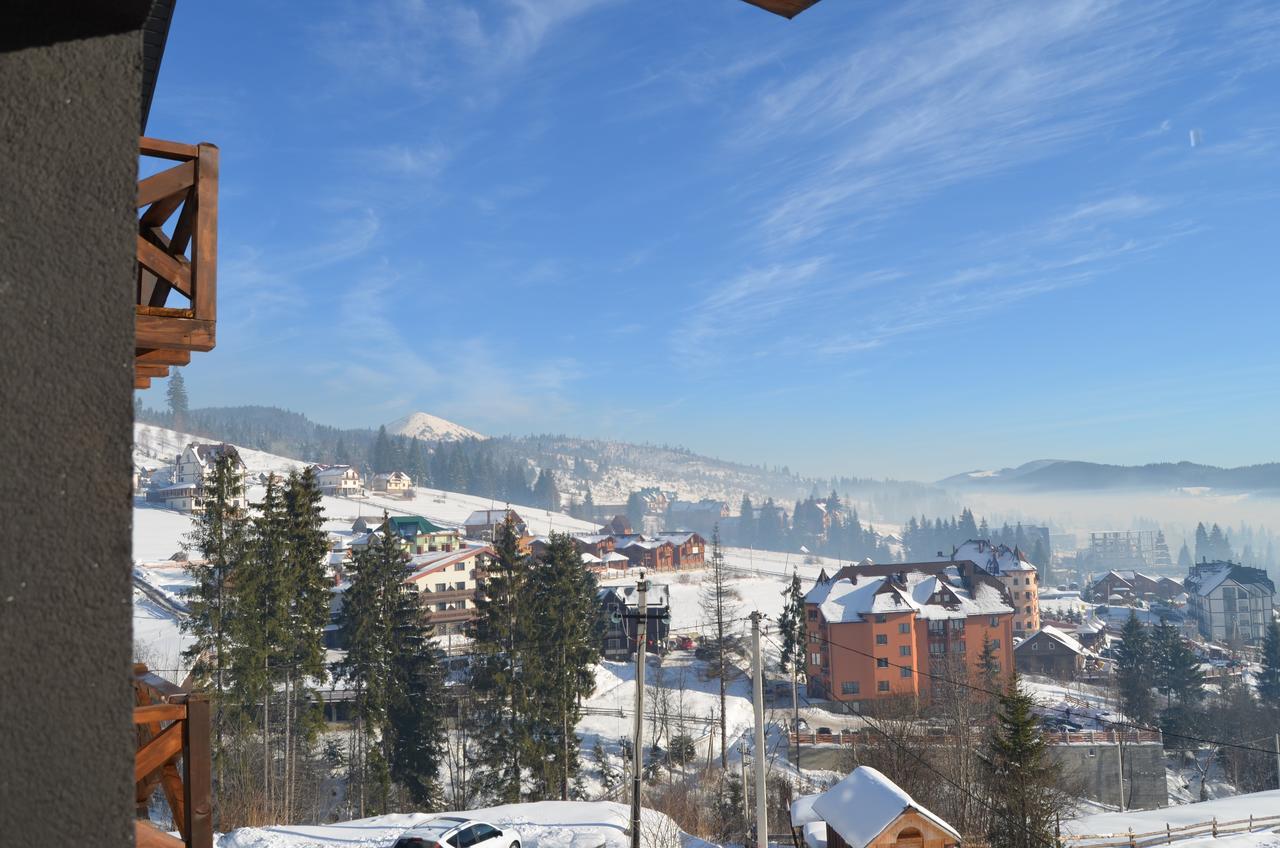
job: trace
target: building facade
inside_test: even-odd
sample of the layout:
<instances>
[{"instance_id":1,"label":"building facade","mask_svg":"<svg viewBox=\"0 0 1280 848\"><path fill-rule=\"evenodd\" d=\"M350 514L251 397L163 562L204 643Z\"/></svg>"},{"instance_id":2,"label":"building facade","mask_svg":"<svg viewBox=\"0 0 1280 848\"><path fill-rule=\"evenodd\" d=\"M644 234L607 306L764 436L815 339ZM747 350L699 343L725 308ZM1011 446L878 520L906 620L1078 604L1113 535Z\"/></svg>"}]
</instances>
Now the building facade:
<instances>
[{"instance_id":1,"label":"building facade","mask_svg":"<svg viewBox=\"0 0 1280 848\"><path fill-rule=\"evenodd\" d=\"M370 487L372 491L394 495L405 496L411 492L413 485L412 479L402 471L394 471L389 473L376 474L371 478Z\"/></svg>"},{"instance_id":2,"label":"building facade","mask_svg":"<svg viewBox=\"0 0 1280 848\"><path fill-rule=\"evenodd\" d=\"M1227 562L1196 563L1183 583L1188 595L1188 611L1197 624L1199 633L1207 639L1229 643L1258 644L1263 640L1266 629L1274 619L1273 611L1275 587L1264 570Z\"/></svg>"},{"instance_id":3,"label":"building facade","mask_svg":"<svg viewBox=\"0 0 1280 848\"><path fill-rule=\"evenodd\" d=\"M977 569L954 565L925 564L924 570L907 564L899 566L855 566L842 569L835 577L816 583L806 595L808 693L812 697L845 702L858 711L868 702L895 697L932 698L933 676L946 678L949 671L961 667L977 674L984 643L991 645L1002 681L1013 673L1012 650L1014 609L1006 588L992 576Z\"/></svg>"},{"instance_id":4,"label":"building facade","mask_svg":"<svg viewBox=\"0 0 1280 848\"><path fill-rule=\"evenodd\" d=\"M1028 561L1019 548L1009 548L1006 544L994 545L988 540L969 540L957 548L951 557L951 561L970 561L986 572L998 578L1008 591L1014 608L1013 628L1015 636L1023 636L1040 629L1039 577L1035 565Z\"/></svg>"},{"instance_id":5,"label":"building facade","mask_svg":"<svg viewBox=\"0 0 1280 848\"><path fill-rule=\"evenodd\" d=\"M606 660L625 660L634 658L638 643L638 595L635 585L625 585L599 588L597 596L603 623L602 653ZM668 585L651 583L646 594L646 651L657 652L669 637L670 619L670 594Z\"/></svg>"},{"instance_id":6,"label":"building facade","mask_svg":"<svg viewBox=\"0 0 1280 848\"><path fill-rule=\"evenodd\" d=\"M481 546L449 551L434 551L413 556L408 565L410 572L404 581L418 591L429 622L434 626L437 635L462 635L476 615L476 595L494 555L493 548Z\"/></svg>"},{"instance_id":7,"label":"building facade","mask_svg":"<svg viewBox=\"0 0 1280 848\"><path fill-rule=\"evenodd\" d=\"M354 467L345 465L336 465L332 466L316 466L315 473L317 486L323 495L346 497L357 495L362 491L362 483L359 473Z\"/></svg>"}]
</instances>

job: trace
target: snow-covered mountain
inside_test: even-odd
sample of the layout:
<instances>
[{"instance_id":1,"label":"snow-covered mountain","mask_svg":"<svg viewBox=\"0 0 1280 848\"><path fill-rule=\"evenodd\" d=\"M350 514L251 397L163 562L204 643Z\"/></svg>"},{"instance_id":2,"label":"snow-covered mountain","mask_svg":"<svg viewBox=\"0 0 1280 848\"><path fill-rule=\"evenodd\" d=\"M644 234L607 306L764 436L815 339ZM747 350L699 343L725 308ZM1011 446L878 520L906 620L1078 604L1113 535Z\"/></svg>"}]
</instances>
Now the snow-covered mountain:
<instances>
[{"instance_id":1,"label":"snow-covered mountain","mask_svg":"<svg viewBox=\"0 0 1280 848\"><path fill-rule=\"evenodd\" d=\"M484 435L461 425L431 414L419 411L410 414L386 425L389 433L411 437L426 441L460 441L466 439L486 439Z\"/></svg>"},{"instance_id":2,"label":"snow-covered mountain","mask_svg":"<svg viewBox=\"0 0 1280 848\"><path fill-rule=\"evenodd\" d=\"M1190 494L1201 494L1211 491L1276 495L1280 490L1280 462L1233 468L1225 468L1189 462L1153 463L1137 466L1127 466L1067 460L1038 460L998 471L972 471L946 478L937 484L945 488L969 490L1064 491L1138 490L1181 491Z\"/></svg>"}]
</instances>

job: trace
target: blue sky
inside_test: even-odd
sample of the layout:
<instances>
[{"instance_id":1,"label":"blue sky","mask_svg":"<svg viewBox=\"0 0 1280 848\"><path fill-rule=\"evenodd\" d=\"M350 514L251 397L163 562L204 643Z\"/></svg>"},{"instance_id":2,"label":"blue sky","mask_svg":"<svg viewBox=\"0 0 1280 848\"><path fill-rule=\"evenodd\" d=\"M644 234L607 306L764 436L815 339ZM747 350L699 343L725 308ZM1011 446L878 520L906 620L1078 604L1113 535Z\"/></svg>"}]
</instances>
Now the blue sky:
<instances>
[{"instance_id":1,"label":"blue sky","mask_svg":"<svg viewBox=\"0 0 1280 848\"><path fill-rule=\"evenodd\" d=\"M1242 2L877 3L825 0L790 23L733 0L372 0L366 3L179 3L148 129L156 137L217 142L222 152L218 347L184 370L193 405L273 404L340 426L374 426L420 408L489 433L557 432L684 445L712 455L803 470L920 479L1049 457L1129 463L1184 459L1230 465L1275 460L1280 353L1276 330L1280 249L1280 7Z\"/></svg>"}]
</instances>

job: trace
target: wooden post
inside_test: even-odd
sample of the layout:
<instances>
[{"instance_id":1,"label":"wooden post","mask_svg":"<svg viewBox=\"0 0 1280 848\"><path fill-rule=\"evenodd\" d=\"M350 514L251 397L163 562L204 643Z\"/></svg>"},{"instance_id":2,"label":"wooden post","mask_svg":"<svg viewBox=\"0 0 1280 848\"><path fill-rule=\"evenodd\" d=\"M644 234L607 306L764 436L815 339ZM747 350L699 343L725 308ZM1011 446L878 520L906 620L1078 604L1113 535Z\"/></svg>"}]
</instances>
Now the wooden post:
<instances>
[{"instance_id":1,"label":"wooden post","mask_svg":"<svg viewBox=\"0 0 1280 848\"><path fill-rule=\"evenodd\" d=\"M1128 840L1129 848L1135 848L1135 834L1131 825L1128 829Z\"/></svg>"},{"instance_id":2,"label":"wooden post","mask_svg":"<svg viewBox=\"0 0 1280 848\"><path fill-rule=\"evenodd\" d=\"M1212 820L1212 837L1217 839L1218 835L1218 825L1217 820L1215 815Z\"/></svg>"},{"instance_id":3,"label":"wooden post","mask_svg":"<svg viewBox=\"0 0 1280 848\"><path fill-rule=\"evenodd\" d=\"M1170 845L1172 841L1171 828L1168 822L1166 822L1166 843Z\"/></svg>"},{"instance_id":4,"label":"wooden post","mask_svg":"<svg viewBox=\"0 0 1280 848\"><path fill-rule=\"evenodd\" d=\"M188 802L186 806L186 832L190 848L212 848L213 840L210 733L211 731L209 702L207 693L192 693L187 698L187 718L183 725L183 747L184 781Z\"/></svg>"}]
</instances>

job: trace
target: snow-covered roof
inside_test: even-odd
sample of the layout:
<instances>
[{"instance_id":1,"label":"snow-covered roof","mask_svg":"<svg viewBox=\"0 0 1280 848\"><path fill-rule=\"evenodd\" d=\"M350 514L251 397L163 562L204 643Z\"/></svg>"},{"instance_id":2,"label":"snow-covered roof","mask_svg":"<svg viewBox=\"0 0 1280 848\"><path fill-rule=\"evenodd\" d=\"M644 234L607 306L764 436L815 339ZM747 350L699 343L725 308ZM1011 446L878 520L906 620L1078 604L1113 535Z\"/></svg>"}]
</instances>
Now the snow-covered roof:
<instances>
[{"instance_id":1,"label":"snow-covered roof","mask_svg":"<svg viewBox=\"0 0 1280 848\"><path fill-rule=\"evenodd\" d=\"M859 577L856 583L848 578L827 582L818 582L805 596L806 603L817 604L828 622L845 622L856 621L869 614L888 614L914 611L924 619L959 619L974 615L991 615L1014 612L998 589L985 583L977 583L975 592L970 592L956 576L945 573L935 575L917 571L907 571L902 582L893 576L875 576Z\"/></svg>"},{"instance_id":2,"label":"snow-covered roof","mask_svg":"<svg viewBox=\"0 0 1280 848\"><path fill-rule=\"evenodd\" d=\"M601 560L606 563L613 562L629 562L629 559L625 555L615 552L608 552Z\"/></svg>"},{"instance_id":3,"label":"snow-covered roof","mask_svg":"<svg viewBox=\"0 0 1280 848\"><path fill-rule=\"evenodd\" d=\"M480 547L469 547L451 551L437 551L416 555L409 560L408 567L411 571L405 581L414 581L454 564L470 559L480 553L493 553L492 549L485 546Z\"/></svg>"},{"instance_id":4,"label":"snow-covered roof","mask_svg":"<svg viewBox=\"0 0 1280 848\"><path fill-rule=\"evenodd\" d=\"M602 587L598 593L598 598L610 595L627 607L636 607L638 603L637 591L635 585L630 584L626 585ZM657 607L666 607L670 605L669 587L665 584L650 583L646 595L646 606L650 608Z\"/></svg>"},{"instance_id":5,"label":"snow-covered roof","mask_svg":"<svg viewBox=\"0 0 1280 848\"><path fill-rule=\"evenodd\" d=\"M351 466L345 465L335 465L322 468L318 468L315 474L317 481L324 479L341 479L346 476L349 472L358 477L358 473Z\"/></svg>"},{"instance_id":6,"label":"snow-covered roof","mask_svg":"<svg viewBox=\"0 0 1280 848\"><path fill-rule=\"evenodd\" d=\"M1061 644L1070 651L1077 654L1084 654L1088 652L1084 647L1077 639L1056 627L1049 625L1043 625L1038 633ZM1034 634L1026 640L1031 641L1035 634Z\"/></svg>"},{"instance_id":7,"label":"snow-covered roof","mask_svg":"<svg viewBox=\"0 0 1280 848\"><path fill-rule=\"evenodd\" d=\"M790 810L792 827L797 827L815 822L821 821L821 817L814 811L813 806L822 793L811 794L799 796L793 800Z\"/></svg>"},{"instance_id":8,"label":"snow-covered roof","mask_svg":"<svg viewBox=\"0 0 1280 848\"><path fill-rule=\"evenodd\" d=\"M943 820L915 802L907 793L877 770L867 766L859 766L850 774L818 798L813 805L813 810L852 848L865 848L872 842L905 812L913 811L931 822L958 842L961 838L958 832Z\"/></svg>"},{"instance_id":9,"label":"snow-covered roof","mask_svg":"<svg viewBox=\"0 0 1280 848\"><path fill-rule=\"evenodd\" d=\"M487 510L475 510L464 520L464 525L468 526L501 524L505 522L507 514L511 513L513 520L517 523L521 521L520 517L514 510L504 509L489 509Z\"/></svg>"},{"instance_id":10,"label":"snow-covered roof","mask_svg":"<svg viewBox=\"0 0 1280 848\"><path fill-rule=\"evenodd\" d=\"M1034 571L1036 567L1020 555L1021 551L1003 544L993 545L989 540L968 540L958 547L952 557L946 558L958 561L965 560L971 561L988 572L996 575Z\"/></svg>"},{"instance_id":11,"label":"snow-covered roof","mask_svg":"<svg viewBox=\"0 0 1280 848\"><path fill-rule=\"evenodd\" d=\"M604 560L588 552L583 552L580 556L583 563L587 565L599 564Z\"/></svg>"}]
</instances>

